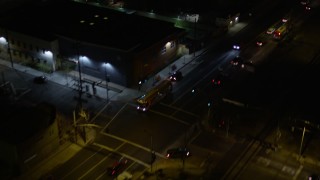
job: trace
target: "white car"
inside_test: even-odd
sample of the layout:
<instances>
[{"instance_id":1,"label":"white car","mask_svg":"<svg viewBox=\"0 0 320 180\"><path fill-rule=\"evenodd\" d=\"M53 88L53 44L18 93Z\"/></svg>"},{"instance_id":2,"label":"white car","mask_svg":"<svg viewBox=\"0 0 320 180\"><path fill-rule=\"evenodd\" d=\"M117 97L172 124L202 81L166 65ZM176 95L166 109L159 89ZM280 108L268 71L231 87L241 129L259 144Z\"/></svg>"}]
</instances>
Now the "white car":
<instances>
[{"instance_id":1,"label":"white car","mask_svg":"<svg viewBox=\"0 0 320 180\"><path fill-rule=\"evenodd\" d=\"M273 34L275 30L276 29L272 27L268 29L266 33L269 34Z\"/></svg>"},{"instance_id":2,"label":"white car","mask_svg":"<svg viewBox=\"0 0 320 180\"><path fill-rule=\"evenodd\" d=\"M132 179L133 175L130 173L126 171L124 171L116 177L115 180L128 180Z\"/></svg>"}]
</instances>

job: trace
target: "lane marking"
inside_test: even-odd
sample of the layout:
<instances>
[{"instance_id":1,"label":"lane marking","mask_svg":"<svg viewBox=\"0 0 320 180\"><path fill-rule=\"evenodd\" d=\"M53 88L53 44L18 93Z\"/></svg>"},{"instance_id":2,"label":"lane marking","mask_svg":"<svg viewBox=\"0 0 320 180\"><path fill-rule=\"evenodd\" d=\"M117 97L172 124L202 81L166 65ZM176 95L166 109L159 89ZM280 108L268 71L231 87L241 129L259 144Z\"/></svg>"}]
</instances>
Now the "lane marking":
<instances>
[{"instance_id":1,"label":"lane marking","mask_svg":"<svg viewBox=\"0 0 320 180\"><path fill-rule=\"evenodd\" d=\"M115 119L120 113L127 105L127 102L114 116L105 126L100 132L101 133L105 131L106 128L107 130L107 128Z\"/></svg>"},{"instance_id":2,"label":"lane marking","mask_svg":"<svg viewBox=\"0 0 320 180\"><path fill-rule=\"evenodd\" d=\"M138 144L127 140L117 136L114 136L114 135L102 132L100 133L103 135L108 136L110 137L126 143L132 145L148 152L150 151L150 148L147 148ZM156 155L160 157L165 158L165 156L157 152L155 152ZM112 149L111 147L110 149Z\"/></svg>"},{"instance_id":3,"label":"lane marking","mask_svg":"<svg viewBox=\"0 0 320 180\"><path fill-rule=\"evenodd\" d=\"M61 178L62 179L64 179L77 169L90 159L97 154L103 149L101 147L100 149L86 159L78 165L75 167Z\"/></svg>"},{"instance_id":4,"label":"lane marking","mask_svg":"<svg viewBox=\"0 0 320 180\"><path fill-rule=\"evenodd\" d=\"M165 114L160 112L156 111L150 109L149 111L162 116L166 117L181 123L187 125L192 125L189 123L184 121L171 116Z\"/></svg>"},{"instance_id":5,"label":"lane marking","mask_svg":"<svg viewBox=\"0 0 320 180\"><path fill-rule=\"evenodd\" d=\"M83 178L88 174L99 165L111 155L111 153L109 154L102 159L88 170L81 176L77 179L79 180ZM124 141L122 144L118 146L115 150L116 150L122 147L125 143ZM103 174L105 174L104 172Z\"/></svg>"},{"instance_id":6,"label":"lane marking","mask_svg":"<svg viewBox=\"0 0 320 180\"><path fill-rule=\"evenodd\" d=\"M199 116L195 114L188 111L186 111L183 109L170 105L166 104L162 102L159 103L164 106L169 107L176 110L187 114L192 116L196 118L199 118ZM172 113L174 114L177 112Z\"/></svg>"},{"instance_id":7,"label":"lane marking","mask_svg":"<svg viewBox=\"0 0 320 180\"><path fill-rule=\"evenodd\" d=\"M103 149L105 149L112 152L119 154L124 157L126 157L126 158L138 163L138 164L142 165L147 168L150 168L150 165L149 164L142 161L138 159L123 153L115 151L117 150L115 149L113 149L109 147L105 146L101 144L95 143L91 144L94 145Z\"/></svg>"},{"instance_id":8,"label":"lane marking","mask_svg":"<svg viewBox=\"0 0 320 180\"><path fill-rule=\"evenodd\" d=\"M303 168L303 165L300 165L298 170L296 172L293 178L293 180L296 180L298 176L301 172Z\"/></svg>"}]
</instances>

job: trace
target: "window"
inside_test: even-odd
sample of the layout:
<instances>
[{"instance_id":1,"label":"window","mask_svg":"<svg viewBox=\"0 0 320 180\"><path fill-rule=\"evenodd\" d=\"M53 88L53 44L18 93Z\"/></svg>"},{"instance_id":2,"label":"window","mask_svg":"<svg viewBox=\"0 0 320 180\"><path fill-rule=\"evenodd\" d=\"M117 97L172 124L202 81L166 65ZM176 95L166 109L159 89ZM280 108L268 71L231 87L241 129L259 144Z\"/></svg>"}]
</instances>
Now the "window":
<instances>
[{"instance_id":1,"label":"window","mask_svg":"<svg viewBox=\"0 0 320 180\"><path fill-rule=\"evenodd\" d=\"M172 41L170 47L173 48L175 47L175 43L176 42Z\"/></svg>"},{"instance_id":2,"label":"window","mask_svg":"<svg viewBox=\"0 0 320 180\"><path fill-rule=\"evenodd\" d=\"M164 46L163 48L162 46L161 52L162 54L166 53L166 46Z\"/></svg>"}]
</instances>

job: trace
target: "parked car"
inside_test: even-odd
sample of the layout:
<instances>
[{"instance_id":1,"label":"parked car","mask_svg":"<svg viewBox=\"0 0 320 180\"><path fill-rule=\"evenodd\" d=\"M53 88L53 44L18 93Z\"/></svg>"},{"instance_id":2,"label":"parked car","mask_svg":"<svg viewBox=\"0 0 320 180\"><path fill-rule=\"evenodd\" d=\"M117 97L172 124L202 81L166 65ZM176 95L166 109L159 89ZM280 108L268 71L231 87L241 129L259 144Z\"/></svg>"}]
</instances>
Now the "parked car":
<instances>
[{"instance_id":1,"label":"parked car","mask_svg":"<svg viewBox=\"0 0 320 180\"><path fill-rule=\"evenodd\" d=\"M185 158L190 156L191 155L189 149L185 147L180 147L178 148L169 149L167 152L167 153L166 157L169 158L173 159L178 158Z\"/></svg>"},{"instance_id":2,"label":"parked car","mask_svg":"<svg viewBox=\"0 0 320 180\"><path fill-rule=\"evenodd\" d=\"M46 76L42 75L40 76L38 76L34 77L33 82L37 84L42 84L47 82L47 80Z\"/></svg>"}]
</instances>

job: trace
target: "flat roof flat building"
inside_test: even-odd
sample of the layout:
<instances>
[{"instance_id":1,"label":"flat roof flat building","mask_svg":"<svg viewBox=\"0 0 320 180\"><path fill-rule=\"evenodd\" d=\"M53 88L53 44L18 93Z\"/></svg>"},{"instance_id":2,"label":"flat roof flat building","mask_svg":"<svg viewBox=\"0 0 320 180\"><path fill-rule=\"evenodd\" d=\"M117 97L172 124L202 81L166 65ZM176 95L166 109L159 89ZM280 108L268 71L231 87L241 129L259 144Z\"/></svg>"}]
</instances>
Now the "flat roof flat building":
<instances>
[{"instance_id":1,"label":"flat roof flat building","mask_svg":"<svg viewBox=\"0 0 320 180\"><path fill-rule=\"evenodd\" d=\"M27 6L11 11L0 19L0 37L4 37L7 43L0 44L1 51L0 57L8 59L6 48L10 49L12 61L20 63L31 64L37 68L40 64L46 70L50 72L65 68L64 65L68 62L74 63L72 67L75 71L80 63L83 73L102 78L107 74L110 81L129 87L138 83L139 79L147 77L156 72L168 64L176 58L179 46L179 39L185 34L185 30L174 27L174 24L167 22L127 13L117 11L103 7L63 0L57 1L44 1Z\"/></svg>"}]
</instances>

